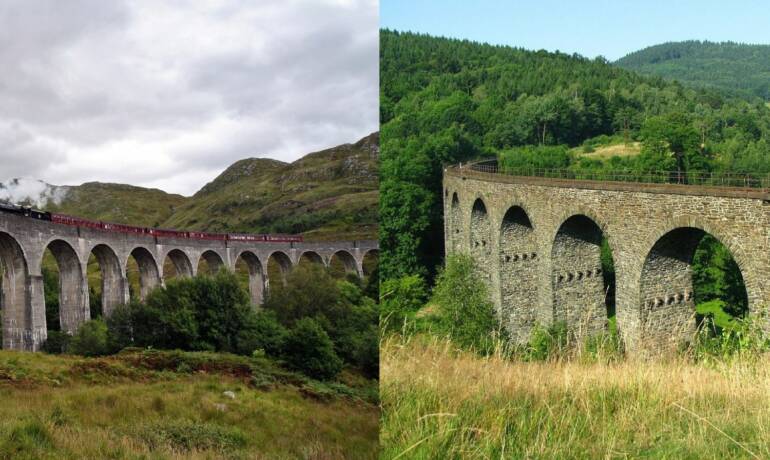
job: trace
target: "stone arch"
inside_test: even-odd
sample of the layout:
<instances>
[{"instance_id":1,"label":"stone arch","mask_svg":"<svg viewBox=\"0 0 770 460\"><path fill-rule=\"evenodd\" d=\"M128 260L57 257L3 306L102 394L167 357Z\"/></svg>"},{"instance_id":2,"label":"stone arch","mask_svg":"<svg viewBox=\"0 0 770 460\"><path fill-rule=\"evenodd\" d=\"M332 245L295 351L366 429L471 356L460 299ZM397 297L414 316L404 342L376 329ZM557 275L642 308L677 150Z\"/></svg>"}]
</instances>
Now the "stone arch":
<instances>
[{"instance_id":1,"label":"stone arch","mask_svg":"<svg viewBox=\"0 0 770 460\"><path fill-rule=\"evenodd\" d=\"M90 253L95 256L101 272L101 306L103 315L107 316L118 306L126 303L128 299L125 275L118 256L112 248L105 244L98 244L91 249Z\"/></svg>"},{"instance_id":2,"label":"stone arch","mask_svg":"<svg viewBox=\"0 0 770 460\"><path fill-rule=\"evenodd\" d=\"M292 265L290 257L282 251L274 251L269 256L267 260L265 270L267 274L266 279L266 286L269 288L271 281L271 276L276 275L280 277L281 284L285 284L286 280L286 275L292 270ZM278 268L278 273L270 273L270 266L272 260Z\"/></svg>"},{"instance_id":3,"label":"stone arch","mask_svg":"<svg viewBox=\"0 0 770 460\"><path fill-rule=\"evenodd\" d=\"M191 278L194 274L195 270L189 257L185 252L179 249L173 249L168 252L165 258L163 268L163 280L170 278L170 274L165 272L168 261L173 267L177 277L184 278Z\"/></svg>"},{"instance_id":4,"label":"stone arch","mask_svg":"<svg viewBox=\"0 0 770 460\"><path fill-rule=\"evenodd\" d=\"M323 259L318 253L314 251L309 250L303 252L298 259L298 263L305 260L311 263L317 264L324 265Z\"/></svg>"},{"instance_id":5,"label":"stone arch","mask_svg":"<svg viewBox=\"0 0 770 460\"><path fill-rule=\"evenodd\" d=\"M80 325L90 318L88 292L83 267L76 251L70 244L63 240L56 239L49 242L45 248L52 252L59 270L59 312L60 330L69 333L75 333Z\"/></svg>"},{"instance_id":6,"label":"stone arch","mask_svg":"<svg viewBox=\"0 0 770 460\"><path fill-rule=\"evenodd\" d=\"M205 261L208 268L208 273L212 275L217 273L220 268L224 266L224 262L222 258L216 251L210 250L205 250L201 255L198 261L198 268L197 272L200 276L201 272L201 262Z\"/></svg>"},{"instance_id":7,"label":"stone arch","mask_svg":"<svg viewBox=\"0 0 770 460\"><path fill-rule=\"evenodd\" d=\"M607 326L606 295L602 273L601 254L601 246L604 235L602 228L594 219L584 214L573 214L562 222L555 235L551 250L551 280L554 322L564 322L571 331L581 338L605 331Z\"/></svg>"},{"instance_id":8,"label":"stone arch","mask_svg":"<svg viewBox=\"0 0 770 460\"><path fill-rule=\"evenodd\" d=\"M537 308L539 301L539 280L541 260L543 259L539 253L533 226L527 213L521 206L514 205L507 210L503 218L499 236L499 262L501 306L499 311L501 322L507 329L512 340L517 343L526 343L538 317Z\"/></svg>"},{"instance_id":9,"label":"stone arch","mask_svg":"<svg viewBox=\"0 0 770 460\"><path fill-rule=\"evenodd\" d=\"M491 226L490 219L486 206L481 198L477 198L474 202L471 211L469 239L470 243L470 252L476 261L479 270L486 283L491 286L492 251L491 236Z\"/></svg>"},{"instance_id":10,"label":"stone arch","mask_svg":"<svg viewBox=\"0 0 770 460\"><path fill-rule=\"evenodd\" d=\"M28 288L29 282L29 277L27 259L20 244L8 233L0 232L0 287L0 313L2 317L2 329L3 349L31 349L31 345L25 336L25 331L31 330L31 314Z\"/></svg>"},{"instance_id":11,"label":"stone arch","mask_svg":"<svg viewBox=\"0 0 770 460\"><path fill-rule=\"evenodd\" d=\"M151 252L145 248L140 246L135 248L130 252L130 256L136 261L139 271L140 293L140 299L144 300L152 290L161 284L160 271L157 262Z\"/></svg>"},{"instance_id":12,"label":"stone arch","mask_svg":"<svg viewBox=\"0 0 770 460\"><path fill-rule=\"evenodd\" d=\"M358 275L359 273L358 267L355 258L351 253L346 250L337 250L330 258L329 263L329 267L333 269L333 264L338 261L341 263L345 273L352 273Z\"/></svg>"},{"instance_id":13,"label":"stone arch","mask_svg":"<svg viewBox=\"0 0 770 460\"><path fill-rule=\"evenodd\" d=\"M361 264L363 276L370 276L376 268L378 264L379 260L379 249L370 249L364 253Z\"/></svg>"},{"instance_id":14,"label":"stone arch","mask_svg":"<svg viewBox=\"0 0 770 460\"><path fill-rule=\"evenodd\" d=\"M752 302L749 279L752 273L748 269L745 256L730 239L725 239L700 225L687 222L684 226L673 225L662 234L658 233L658 237L645 253L639 279L639 298L638 305L640 330L638 331L636 347L649 354L656 354L674 350L679 346L692 340L697 326L695 315L695 301L692 264L696 248L706 235L714 237L729 250L739 268L751 310Z\"/></svg>"},{"instance_id":15,"label":"stone arch","mask_svg":"<svg viewBox=\"0 0 770 460\"><path fill-rule=\"evenodd\" d=\"M259 258L253 253L249 251L242 251L236 259L236 266L241 259L245 263L248 268L249 278L249 290L252 304L259 307L264 301L265 279L265 271Z\"/></svg>"},{"instance_id":16,"label":"stone arch","mask_svg":"<svg viewBox=\"0 0 770 460\"><path fill-rule=\"evenodd\" d=\"M454 252L460 251L462 244L462 223L459 198L457 192L453 192L451 200L449 226L451 250Z\"/></svg>"}]
</instances>

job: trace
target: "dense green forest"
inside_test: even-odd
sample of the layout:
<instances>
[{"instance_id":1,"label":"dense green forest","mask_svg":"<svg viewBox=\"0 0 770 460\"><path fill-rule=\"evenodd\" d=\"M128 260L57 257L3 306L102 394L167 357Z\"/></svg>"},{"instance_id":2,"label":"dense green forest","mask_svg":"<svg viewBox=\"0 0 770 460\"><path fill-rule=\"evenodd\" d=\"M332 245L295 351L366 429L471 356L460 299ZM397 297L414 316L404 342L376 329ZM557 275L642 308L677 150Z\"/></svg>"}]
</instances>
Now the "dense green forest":
<instances>
[{"instance_id":1,"label":"dense green forest","mask_svg":"<svg viewBox=\"0 0 770 460\"><path fill-rule=\"evenodd\" d=\"M581 56L489 45L474 42L385 30L381 32L381 251L380 268L384 280L417 274L431 280L443 258L442 166L479 157L496 156L503 169L557 168L596 173L621 171L625 174L687 174L740 172L765 181L770 173L770 108L758 98L738 96L716 88L696 88L654 76L645 76L615 66L602 59L588 59ZM729 252L714 238L707 238L700 244L694 263L696 295L701 313L741 315L746 309L745 293L738 269ZM625 146L630 155L590 155L598 149ZM608 299L609 314L613 306Z\"/></svg>"},{"instance_id":2,"label":"dense green forest","mask_svg":"<svg viewBox=\"0 0 770 460\"><path fill-rule=\"evenodd\" d=\"M685 84L694 86L719 88L736 95L761 98L766 101L770 100L770 45L758 45L729 42L716 43L707 41L690 40L679 42L669 42L645 48L629 54L614 63L618 66L647 75L654 75L677 80Z\"/></svg>"},{"instance_id":3,"label":"dense green forest","mask_svg":"<svg viewBox=\"0 0 770 460\"><path fill-rule=\"evenodd\" d=\"M513 163L537 150L550 150L549 155L535 155L541 167L601 168L652 171L683 170L770 172L770 109L762 101L735 97L713 88L692 88L657 77L643 76L612 65L601 58L592 60L576 55L536 51L385 30L381 32L381 243L382 249L381 268L384 279L415 273L432 276L443 254L441 191L442 165L482 156L498 155ZM639 141L642 146L640 155L597 160L566 152L584 145L588 151L594 140L608 137L623 142Z\"/></svg>"}]
</instances>

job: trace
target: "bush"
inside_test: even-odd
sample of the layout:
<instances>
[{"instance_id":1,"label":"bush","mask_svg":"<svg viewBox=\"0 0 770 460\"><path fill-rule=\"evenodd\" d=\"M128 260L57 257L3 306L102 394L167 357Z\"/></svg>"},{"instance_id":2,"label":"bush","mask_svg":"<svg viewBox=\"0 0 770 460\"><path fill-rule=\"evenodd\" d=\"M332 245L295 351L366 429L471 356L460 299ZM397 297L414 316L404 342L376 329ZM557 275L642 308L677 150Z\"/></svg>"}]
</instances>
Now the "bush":
<instances>
[{"instance_id":1,"label":"bush","mask_svg":"<svg viewBox=\"0 0 770 460\"><path fill-rule=\"evenodd\" d=\"M287 275L286 285L270 294L265 305L266 310L272 312L281 324L286 328L293 329L297 322L305 318L312 318L332 341L335 355L347 363L357 366L368 376L377 376L379 369L378 362L379 354L374 355L371 340L377 340L378 306L373 299L365 295L359 279L350 279L336 280L322 267L314 265L299 265Z\"/></svg>"},{"instance_id":2,"label":"bush","mask_svg":"<svg viewBox=\"0 0 770 460\"><path fill-rule=\"evenodd\" d=\"M380 326L385 330L403 330L408 319L424 305L428 298L426 283L420 275L412 275L383 281L381 288Z\"/></svg>"},{"instance_id":3,"label":"bush","mask_svg":"<svg viewBox=\"0 0 770 460\"><path fill-rule=\"evenodd\" d=\"M236 351L238 354L251 355L257 350L262 350L268 354L275 356L279 355L283 347L283 344L287 334L286 328L278 322L277 318L274 312L270 311L260 311L259 313L249 316L246 322L236 336Z\"/></svg>"},{"instance_id":4,"label":"bush","mask_svg":"<svg viewBox=\"0 0 770 460\"><path fill-rule=\"evenodd\" d=\"M134 314L143 305L133 300L130 304L117 306L105 320L108 328L108 346L111 352L115 353L123 349L134 345L134 322L133 318Z\"/></svg>"},{"instance_id":5,"label":"bush","mask_svg":"<svg viewBox=\"0 0 770 460\"><path fill-rule=\"evenodd\" d=\"M311 318L304 318L297 321L285 340L283 354L284 358L289 366L296 370L300 371L311 377L322 379L330 379L337 375L342 368L342 361L335 352L333 343L327 334L317 321Z\"/></svg>"},{"instance_id":6,"label":"bush","mask_svg":"<svg viewBox=\"0 0 770 460\"><path fill-rule=\"evenodd\" d=\"M260 327L247 293L239 286L237 278L232 272L224 270L212 277L207 276L172 280L164 287L154 290L147 298L145 303L133 303L116 309L108 320L110 332L110 349L115 351L128 346L152 347L198 351L218 351L251 354L249 341L256 343L253 334L255 329Z\"/></svg>"},{"instance_id":7,"label":"bush","mask_svg":"<svg viewBox=\"0 0 770 460\"><path fill-rule=\"evenodd\" d=\"M264 306L266 310L273 310L281 324L287 327L292 327L297 320L307 317L315 317L322 315L333 323L346 314L346 307L339 302L342 296L338 282L322 267L316 264L298 265L286 276L286 284L280 289L270 291Z\"/></svg>"},{"instance_id":8,"label":"bush","mask_svg":"<svg viewBox=\"0 0 770 460\"><path fill-rule=\"evenodd\" d=\"M51 354L59 354L67 352L72 336L66 332L60 331L48 331L47 337L46 341L42 344L41 349L44 352Z\"/></svg>"},{"instance_id":9,"label":"bush","mask_svg":"<svg viewBox=\"0 0 770 460\"><path fill-rule=\"evenodd\" d=\"M565 357L569 349L569 331L565 322L557 322L545 328L541 326L536 325L531 334L530 339L525 348L523 358L526 360L539 360L541 361Z\"/></svg>"},{"instance_id":10,"label":"bush","mask_svg":"<svg viewBox=\"0 0 770 460\"><path fill-rule=\"evenodd\" d=\"M489 353L496 343L499 336L499 325L494 313L487 286L479 274L475 261L469 255L452 255L447 258L446 267L438 275L433 297L433 301L438 305L438 327L457 344L466 348L471 348L483 353Z\"/></svg>"},{"instance_id":11,"label":"bush","mask_svg":"<svg viewBox=\"0 0 770 460\"><path fill-rule=\"evenodd\" d=\"M110 351L108 345L108 329L106 323L100 319L86 321L71 338L68 351L74 354L85 356L98 356L107 354Z\"/></svg>"}]
</instances>

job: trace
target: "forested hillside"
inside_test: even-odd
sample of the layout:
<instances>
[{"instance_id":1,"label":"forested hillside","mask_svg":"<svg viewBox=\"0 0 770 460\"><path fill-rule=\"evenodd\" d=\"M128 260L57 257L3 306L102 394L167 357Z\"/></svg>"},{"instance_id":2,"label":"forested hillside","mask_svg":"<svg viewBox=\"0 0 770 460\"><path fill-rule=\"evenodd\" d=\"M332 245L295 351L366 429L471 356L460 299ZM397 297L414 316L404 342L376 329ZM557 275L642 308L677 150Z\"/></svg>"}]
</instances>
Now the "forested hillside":
<instances>
[{"instance_id":1,"label":"forested hillside","mask_svg":"<svg viewBox=\"0 0 770 460\"><path fill-rule=\"evenodd\" d=\"M655 75L670 79L674 79L691 86L720 88L736 95L761 98L766 101L770 100L770 45L755 45L731 42L716 43L707 41L690 40L681 42L669 42L653 46L631 53L617 61L616 65L648 75Z\"/></svg>"},{"instance_id":2,"label":"forested hillside","mask_svg":"<svg viewBox=\"0 0 770 460\"><path fill-rule=\"evenodd\" d=\"M381 126L382 146L381 185L381 268L386 278L413 273L431 274L443 253L441 183L442 165L481 156L498 155L515 165L537 157L540 167L558 166L571 168L620 169L639 171L688 170L770 172L770 109L761 101L733 97L715 89L696 89L655 77L642 76L599 59L591 60L580 56L521 49L383 30L381 34ZM582 146L588 152L596 142L608 140L624 143L640 142L640 154L598 159L575 155L570 147Z\"/></svg>"}]
</instances>

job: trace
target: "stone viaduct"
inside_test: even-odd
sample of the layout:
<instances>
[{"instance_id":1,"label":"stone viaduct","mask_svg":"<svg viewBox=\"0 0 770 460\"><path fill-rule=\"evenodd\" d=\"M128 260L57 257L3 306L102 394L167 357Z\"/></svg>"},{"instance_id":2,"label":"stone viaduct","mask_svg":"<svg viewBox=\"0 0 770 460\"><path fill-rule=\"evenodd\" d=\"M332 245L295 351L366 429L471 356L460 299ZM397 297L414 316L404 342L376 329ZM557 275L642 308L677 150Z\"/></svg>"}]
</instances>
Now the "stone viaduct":
<instances>
[{"instance_id":1,"label":"stone viaduct","mask_svg":"<svg viewBox=\"0 0 770 460\"><path fill-rule=\"evenodd\" d=\"M532 326L564 321L577 335L594 334L607 328L605 293L600 257L601 241L606 237L613 256L616 279L615 305L618 331L626 350L633 354L659 354L691 339L696 326L691 263L696 247L705 234L711 234L730 250L740 269L747 291L750 315L770 304L770 260L767 253L770 234L770 197L766 190L704 186L555 179L517 176L486 172L478 164L444 169L445 242L448 253L468 253L475 258L491 291L492 299L502 323L517 343L527 342Z\"/></svg>"},{"instance_id":2,"label":"stone viaduct","mask_svg":"<svg viewBox=\"0 0 770 460\"><path fill-rule=\"evenodd\" d=\"M128 262L131 257L138 264L142 298L165 281L164 265L169 260L178 276L195 276L201 260L205 260L211 271L223 266L233 269L241 259L248 266L252 304L260 305L270 282L267 268L270 261L276 261L282 277L302 259L328 266L337 258L349 272L364 276L364 258L375 255L379 249L376 241L309 242L296 243L223 241L160 237L149 235L122 233L63 225L0 212L0 267L2 274L2 328L3 348L35 351L45 341L47 334L43 280L41 268L44 253L48 248L55 258L60 272L60 318L62 331L73 332L90 317L87 266L91 253L96 257L102 274L102 310L106 316L117 306L129 301Z\"/></svg>"}]
</instances>

